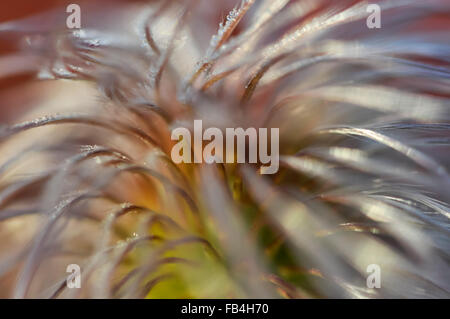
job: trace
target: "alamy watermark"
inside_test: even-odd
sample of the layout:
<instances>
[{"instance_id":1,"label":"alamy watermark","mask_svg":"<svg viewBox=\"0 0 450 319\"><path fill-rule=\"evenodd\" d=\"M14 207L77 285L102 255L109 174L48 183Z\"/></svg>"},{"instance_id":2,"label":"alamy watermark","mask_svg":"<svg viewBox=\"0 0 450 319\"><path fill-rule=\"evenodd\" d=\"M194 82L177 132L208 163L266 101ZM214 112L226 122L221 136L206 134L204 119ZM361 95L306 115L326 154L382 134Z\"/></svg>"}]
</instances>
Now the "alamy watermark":
<instances>
[{"instance_id":1,"label":"alamy watermark","mask_svg":"<svg viewBox=\"0 0 450 319\"><path fill-rule=\"evenodd\" d=\"M81 9L80 5L76 4L69 4L66 9L66 13L70 13L66 20L66 24L67 28L72 29L77 29L81 28ZM376 4L369 4L366 9L367 13L371 14L366 18L366 24L369 29L377 29L381 28L381 9L380 5Z\"/></svg>"},{"instance_id":2,"label":"alamy watermark","mask_svg":"<svg viewBox=\"0 0 450 319\"><path fill-rule=\"evenodd\" d=\"M81 288L81 269L79 265L75 264L71 264L67 266L66 271L66 272L71 274L66 278L66 284L69 289L72 289L77 288L77 289Z\"/></svg>"},{"instance_id":3,"label":"alamy watermark","mask_svg":"<svg viewBox=\"0 0 450 319\"><path fill-rule=\"evenodd\" d=\"M218 128L210 127L203 132L203 125L202 120L194 120L194 136L192 144L191 132L186 128L181 127L173 130L171 136L172 140L178 141L172 148L171 155L173 162L178 163L230 163L262 163L261 174L275 174L279 168L279 128L270 128L270 137L268 128L248 128L245 130L242 128L225 128L225 137L223 131ZM205 141L210 141L207 145L203 145ZM270 148L267 146L270 138ZM193 145L193 153L191 150Z\"/></svg>"},{"instance_id":4,"label":"alamy watermark","mask_svg":"<svg viewBox=\"0 0 450 319\"><path fill-rule=\"evenodd\" d=\"M374 28L378 29L381 28L381 7L377 4L370 4L369 6L368 4L366 11L371 14L367 17L366 24L369 29L374 29Z\"/></svg>"},{"instance_id":5,"label":"alamy watermark","mask_svg":"<svg viewBox=\"0 0 450 319\"><path fill-rule=\"evenodd\" d=\"M77 4L69 4L66 9L66 13L70 13L66 20L66 24L67 28L72 29L80 29L81 27L81 7Z\"/></svg>"},{"instance_id":6,"label":"alamy watermark","mask_svg":"<svg viewBox=\"0 0 450 319\"><path fill-rule=\"evenodd\" d=\"M372 288L370 289L377 288L381 288L381 268L379 265L375 264L370 264L369 266L368 264L366 271L371 274L367 277L366 283L367 287L368 288Z\"/></svg>"}]
</instances>

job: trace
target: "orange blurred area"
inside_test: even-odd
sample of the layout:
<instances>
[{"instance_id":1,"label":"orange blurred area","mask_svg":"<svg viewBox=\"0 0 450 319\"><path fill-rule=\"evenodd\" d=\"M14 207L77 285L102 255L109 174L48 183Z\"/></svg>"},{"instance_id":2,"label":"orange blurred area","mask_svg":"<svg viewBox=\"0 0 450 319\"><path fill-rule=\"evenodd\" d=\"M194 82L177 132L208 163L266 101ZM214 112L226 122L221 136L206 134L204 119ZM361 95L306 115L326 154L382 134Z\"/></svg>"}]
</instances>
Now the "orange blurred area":
<instances>
[{"instance_id":1,"label":"orange blurred area","mask_svg":"<svg viewBox=\"0 0 450 319\"><path fill-rule=\"evenodd\" d=\"M66 0L42 0L38 1L22 0L16 0L14 1L4 1L0 2L0 22L16 19L24 17L28 15L35 14L49 9L56 6L61 5L72 3L74 1Z\"/></svg>"},{"instance_id":2,"label":"orange blurred area","mask_svg":"<svg viewBox=\"0 0 450 319\"><path fill-rule=\"evenodd\" d=\"M33 66L39 65L40 61L35 61L32 56L23 55L20 51L23 33L4 31L0 30L0 125L16 123L17 118L24 114L39 98L44 91L51 90L53 85L52 81L36 82L36 71ZM28 0L17 0L15 1L0 1L0 26L11 22L25 25L33 31L32 27L41 28L40 31L55 28L60 24L64 27L64 21L69 14L65 11L69 4L78 4L81 8L81 19L83 25L94 25L104 16L102 12L106 13L121 5L133 3L142 3L149 4L153 0L44 0L40 1ZM235 4L235 0L220 0L209 6L203 6L196 8L201 11L203 18L195 24L199 30L204 30L204 24L212 25L214 30L219 21L223 21L227 13ZM30 25L26 20L36 18ZM206 3L210 0L200 0L199 3ZM237 27L234 33L238 33L241 27ZM206 38L211 36L206 30Z\"/></svg>"},{"instance_id":3,"label":"orange blurred area","mask_svg":"<svg viewBox=\"0 0 450 319\"><path fill-rule=\"evenodd\" d=\"M7 77L0 77L0 124L4 124L8 122L18 114L24 111L27 105L26 101L32 98L33 93L28 82L34 79L34 74L24 73ZM13 1L0 1L0 23L21 19L44 12L48 10L59 6L63 7L73 2L69 0L43 0L39 1L21 0ZM8 56L13 57L16 46L14 38L2 36L0 33L0 57Z\"/></svg>"},{"instance_id":4,"label":"orange blurred area","mask_svg":"<svg viewBox=\"0 0 450 319\"><path fill-rule=\"evenodd\" d=\"M35 79L35 73L27 70L26 65L24 65L23 70L12 75L0 76L0 125L12 123L15 118L27 110L27 106L39 95L39 91L46 89L49 85L36 84L31 81ZM127 1L109 0L86 1L80 0L42 0L38 1L30 0L16 0L14 1L0 1L0 24L12 21L17 21L54 10L61 10L61 16L66 14L66 7L70 4L75 3L81 6L84 4L105 4L105 8L114 3L144 2L141 0L125 0ZM0 70L13 63L26 64L21 61L17 61L17 52L19 40L17 35L3 34L0 31Z\"/></svg>"}]
</instances>

